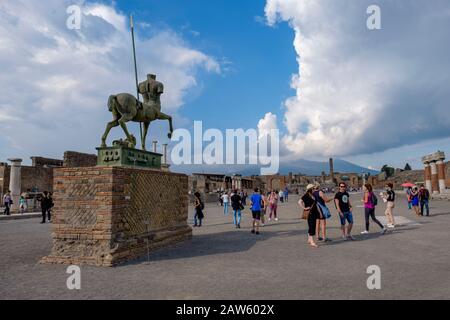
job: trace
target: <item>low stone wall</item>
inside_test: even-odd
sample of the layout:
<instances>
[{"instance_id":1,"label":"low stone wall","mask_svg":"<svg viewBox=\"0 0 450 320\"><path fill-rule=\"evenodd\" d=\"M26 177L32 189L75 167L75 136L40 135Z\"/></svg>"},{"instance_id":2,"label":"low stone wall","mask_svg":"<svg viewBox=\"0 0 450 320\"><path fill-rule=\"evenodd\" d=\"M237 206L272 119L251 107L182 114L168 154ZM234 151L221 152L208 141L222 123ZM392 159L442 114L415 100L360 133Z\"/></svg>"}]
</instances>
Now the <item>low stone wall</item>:
<instances>
[{"instance_id":1,"label":"low stone wall","mask_svg":"<svg viewBox=\"0 0 450 320\"><path fill-rule=\"evenodd\" d=\"M54 169L54 197L55 205L54 212L53 235L54 243L52 252L49 256L42 259L41 263L76 264L86 264L98 266L113 266L147 254L147 243L151 251L171 244L192 238L192 229L187 225L188 213L188 178L184 175L141 169L132 169L116 167L87 167L85 168L68 168Z\"/></svg>"}]
</instances>

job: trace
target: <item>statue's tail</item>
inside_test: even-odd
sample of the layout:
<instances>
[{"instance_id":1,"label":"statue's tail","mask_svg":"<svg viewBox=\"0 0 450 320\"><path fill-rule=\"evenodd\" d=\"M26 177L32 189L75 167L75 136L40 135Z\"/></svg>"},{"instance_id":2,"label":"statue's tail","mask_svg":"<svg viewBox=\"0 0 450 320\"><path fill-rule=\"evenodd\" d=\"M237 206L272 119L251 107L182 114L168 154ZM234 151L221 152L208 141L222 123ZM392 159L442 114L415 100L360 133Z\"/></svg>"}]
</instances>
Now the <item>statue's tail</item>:
<instances>
[{"instance_id":1,"label":"statue's tail","mask_svg":"<svg viewBox=\"0 0 450 320\"><path fill-rule=\"evenodd\" d=\"M117 101L117 96L113 95L111 95L108 100L108 108L110 112L112 112L115 106L115 104Z\"/></svg>"}]
</instances>

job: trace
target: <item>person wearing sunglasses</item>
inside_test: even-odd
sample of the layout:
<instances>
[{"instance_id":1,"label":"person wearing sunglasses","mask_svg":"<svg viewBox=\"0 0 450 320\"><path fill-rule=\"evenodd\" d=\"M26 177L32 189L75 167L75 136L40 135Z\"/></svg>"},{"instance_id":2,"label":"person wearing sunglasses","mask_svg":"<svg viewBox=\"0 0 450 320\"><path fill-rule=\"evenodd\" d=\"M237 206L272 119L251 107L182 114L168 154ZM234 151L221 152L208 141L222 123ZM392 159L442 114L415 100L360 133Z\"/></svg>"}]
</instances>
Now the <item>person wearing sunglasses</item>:
<instances>
[{"instance_id":1,"label":"person wearing sunglasses","mask_svg":"<svg viewBox=\"0 0 450 320\"><path fill-rule=\"evenodd\" d=\"M344 183L339 183L339 190L335 196L335 204L339 214L343 236L343 239L348 240L355 240L351 234L352 229L354 221L353 220L353 215L352 211L353 209L350 200L350 196L347 190L347 185ZM345 225L348 221L348 226Z\"/></svg>"}]
</instances>

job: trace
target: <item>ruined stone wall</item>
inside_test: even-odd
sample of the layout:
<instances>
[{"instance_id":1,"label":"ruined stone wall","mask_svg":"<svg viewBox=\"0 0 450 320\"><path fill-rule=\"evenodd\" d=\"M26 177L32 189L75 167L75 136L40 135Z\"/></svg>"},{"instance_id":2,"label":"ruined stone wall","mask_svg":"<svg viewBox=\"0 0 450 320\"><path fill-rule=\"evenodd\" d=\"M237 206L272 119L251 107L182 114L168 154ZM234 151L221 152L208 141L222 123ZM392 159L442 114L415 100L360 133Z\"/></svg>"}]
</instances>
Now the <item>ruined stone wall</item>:
<instances>
[{"instance_id":1,"label":"ruined stone wall","mask_svg":"<svg viewBox=\"0 0 450 320\"><path fill-rule=\"evenodd\" d=\"M47 158L39 157L31 157L32 163L32 167L62 167L63 165L63 160Z\"/></svg>"},{"instance_id":2,"label":"ruined stone wall","mask_svg":"<svg viewBox=\"0 0 450 320\"><path fill-rule=\"evenodd\" d=\"M5 165L1 165L3 166L0 166L0 194L1 202L3 202L3 196L6 191L7 191L9 187L10 171L9 167ZM3 203L0 205L1 206L3 206Z\"/></svg>"},{"instance_id":3,"label":"ruined stone wall","mask_svg":"<svg viewBox=\"0 0 450 320\"><path fill-rule=\"evenodd\" d=\"M188 176L166 172L112 167L88 167L86 168L69 168L55 169L54 184L54 198L55 204L53 230L54 247L50 256L43 258L42 263L85 264L100 266L112 266L147 254L147 240L151 251L174 243L188 239L192 236L192 229L187 225L188 213Z\"/></svg>"},{"instance_id":4,"label":"ruined stone wall","mask_svg":"<svg viewBox=\"0 0 450 320\"><path fill-rule=\"evenodd\" d=\"M35 167L23 166L21 169L21 186L22 192L30 191L36 188L40 192L46 191L53 192L53 168L39 167Z\"/></svg>"},{"instance_id":5,"label":"ruined stone wall","mask_svg":"<svg viewBox=\"0 0 450 320\"><path fill-rule=\"evenodd\" d=\"M383 188L387 183L393 183L395 189L402 189L401 185L405 183L406 182L410 182L416 184L420 184L425 182L424 171L425 170L413 170L409 171L396 172L393 176L388 178L387 180L383 179L383 175L379 175L378 178L378 186L379 188Z\"/></svg>"},{"instance_id":6,"label":"ruined stone wall","mask_svg":"<svg viewBox=\"0 0 450 320\"><path fill-rule=\"evenodd\" d=\"M446 165L446 188L449 189L450 189L450 162L447 162Z\"/></svg>"},{"instance_id":7,"label":"ruined stone wall","mask_svg":"<svg viewBox=\"0 0 450 320\"><path fill-rule=\"evenodd\" d=\"M70 151L68 151L64 153L64 158L63 167L69 168L84 167L92 167L97 165L97 155L87 154L76 152Z\"/></svg>"}]
</instances>

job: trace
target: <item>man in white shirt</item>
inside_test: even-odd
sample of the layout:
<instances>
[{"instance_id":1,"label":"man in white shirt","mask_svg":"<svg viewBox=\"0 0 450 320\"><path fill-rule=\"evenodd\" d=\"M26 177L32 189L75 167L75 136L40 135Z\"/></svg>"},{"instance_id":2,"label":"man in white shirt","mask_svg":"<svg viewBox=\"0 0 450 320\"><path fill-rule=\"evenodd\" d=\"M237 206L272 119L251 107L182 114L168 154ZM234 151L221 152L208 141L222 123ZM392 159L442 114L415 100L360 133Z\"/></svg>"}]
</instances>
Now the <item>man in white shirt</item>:
<instances>
[{"instance_id":1,"label":"man in white shirt","mask_svg":"<svg viewBox=\"0 0 450 320\"><path fill-rule=\"evenodd\" d=\"M224 215L228 215L229 198L229 197L228 193L224 193L222 196L222 198L224 206Z\"/></svg>"}]
</instances>

